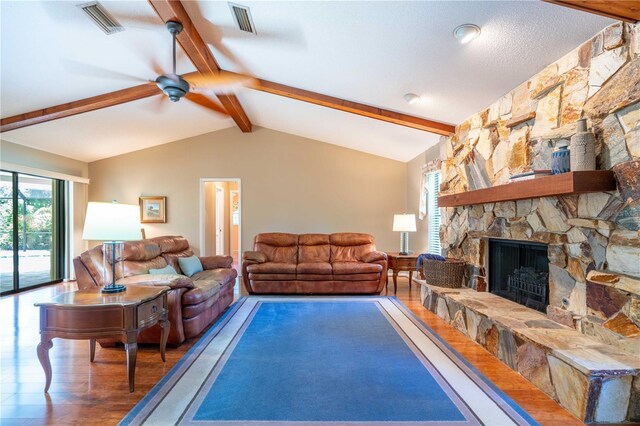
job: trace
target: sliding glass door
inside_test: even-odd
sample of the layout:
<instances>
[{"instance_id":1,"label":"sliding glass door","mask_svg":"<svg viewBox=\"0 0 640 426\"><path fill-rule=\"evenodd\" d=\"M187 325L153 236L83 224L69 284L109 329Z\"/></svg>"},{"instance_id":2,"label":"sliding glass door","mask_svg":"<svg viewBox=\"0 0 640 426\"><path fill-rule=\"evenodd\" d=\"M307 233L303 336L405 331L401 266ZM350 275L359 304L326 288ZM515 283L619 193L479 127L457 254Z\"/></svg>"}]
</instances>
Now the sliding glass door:
<instances>
[{"instance_id":1,"label":"sliding glass door","mask_svg":"<svg viewBox=\"0 0 640 426\"><path fill-rule=\"evenodd\" d=\"M0 175L0 281L2 293L14 292L49 283L60 281L63 275L64 233L64 181L12 172L2 171Z\"/></svg>"}]
</instances>

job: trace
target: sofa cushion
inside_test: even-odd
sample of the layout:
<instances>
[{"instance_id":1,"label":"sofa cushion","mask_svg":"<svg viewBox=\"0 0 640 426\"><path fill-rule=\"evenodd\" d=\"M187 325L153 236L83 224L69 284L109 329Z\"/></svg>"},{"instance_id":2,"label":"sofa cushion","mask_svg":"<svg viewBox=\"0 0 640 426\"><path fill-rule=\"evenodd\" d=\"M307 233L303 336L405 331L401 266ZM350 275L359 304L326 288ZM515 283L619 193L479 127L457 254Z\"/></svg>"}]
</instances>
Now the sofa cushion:
<instances>
[{"instance_id":1,"label":"sofa cushion","mask_svg":"<svg viewBox=\"0 0 640 426\"><path fill-rule=\"evenodd\" d=\"M347 262L362 261L365 254L375 250L376 249L373 237L369 234L353 233L337 233L330 235L331 247L331 262Z\"/></svg>"},{"instance_id":2,"label":"sofa cushion","mask_svg":"<svg viewBox=\"0 0 640 426\"><path fill-rule=\"evenodd\" d=\"M330 240L328 234L303 234L299 236L298 243L298 263L321 262L329 262L330 258Z\"/></svg>"},{"instance_id":3,"label":"sofa cushion","mask_svg":"<svg viewBox=\"0 0 640 426\"><path fill-rule=\"evenodd\" d=\"M183 275L173 274L163 274L159 275L145 274L141 274L119 279L116 283L120 284L129 285L133 284L137 285L160 286L167 286L171 288L185 288L190 289L196 287L190 278Z\"/></svg>"},{"instance_id":4,"label":"sofa cushion","mask_svg":"<svg viewBox=\"0 0 640 426\"><path fill-rule=\"evenodd\" d=\"M156 258L162 253L159 245L149 240L141 240L139 241L134 241L126 242L124 245L121 259L127 261L147 261ZM111 258L108 252L107 255L107 260L111 263Z\"/></svg>"},{"instance_id":5,"label":"sofa cushion","mask_svg":"<svg viewBox=\"0 0 640 426\"><path fill-rule=\"evenodd\" d=\"M149 239L160 247L161 253L171 253L180 252L185 250L189 248L189 244L186 238L179 236L163 236Z\"/></svg>"},{"instance_id":6,"label":"sofa cushion","mask_svg":"<svg viewBox=\"0 0 640 426\"><path fill-rule=\"evenodd\" d=\"M250 279L256 281L268 281L279 280L277 281L284 280L296 280L296 274L289 274L281 273L283 274L273 273L263 273L265 274L257 273L250 273L249 276Z\"/></svg>"},{"instance_id":7,"label":"sofa cushion","mask_svg":"<svg viewBox=\"0 0 640 426\"><path fill-rule=\"evenodd\" d=\"M217 280L198 280L193 282L196 287L184 293L182 297L182 301L183 305L195 305L207 300L208 299L215 296L219 293L221 285Z\"/></svg>"},{"instance_id":8,"label":"sofa cushion","mask_svg":"<svg viewBox=\"0 0 640 426\"><path fill-rule=\"evenodd\" d=\"M204 270L193 275L191 279L195 281L204 280L216 280L222 285L226 284L235 280L237 276L237 270L230 268L218 268L216 269Z\"/></svg>"},{"instance_id":9,"label":"sofa cushion","mask_svg":"<svg viewBox=\"0 0 640 426\"><path fill-rule=\"evenodd\" d=\"M338 246L348 246L367 245L369 244L374 245L375 243L374 237L372 235L361 233L335 233L330 235L330 244Z\"/></svg>"},{"instance_id":10,"label":"sofa cushion","mask_svg":"<svg viewBox=\"0 0 640 426\"><path fill-rule=\"evenodd\" d=\"M348 274L334 275L334 280L337 281L379 281L380 277L380 273L356 273L352 274Z\"/></svg>"},{"instance_id":11,"label":"sofa cushion","mask_svg":"<svg viewBox=\"0 0 640 426\"><path fill-rule=\"evenodd\" d=\"M287 263L265 262L267 263L256 264L252 264L247 267L248 273L258 273L263 274L267 273L278 274L296 274L296 263Z\"/></svg>"},{"instance_id":12,"label":"sofa cushion","mask_svg":"<svg viewBox=\"0 0 640 426\"><path fill-rule=\"evenodd\" d=\"M199 257L203 267L206 270L210 269L223 268L231 268L233 263L233 256L205 256L203 257Z\"/></svg>"},{"instance_id":13,"label":"sofa cushion","mask_svg":"<svg viewBox=\"0 0 640 426\"><path fill-rule=\"evenodd\" d=\"M382 265L376 263L372 264L371 263L351 262L333 262L332 265L334 275L363 274L380 273L383 269Z\"/></svg>"},{"instance_id":14,"label":"sofa cushion","mask_svg":"<svg viewBox=\"0 0 640 426\"><path fill-rule=\"evenodd\" d=\"M298 235L283 233L266 233L262 234L258 234L255 238L254 245L254 250L264 253L268 262L290 263L297 264L298 240Z\"/></svg>"},{"instance_id":15,"label":"sofa cushion","mask_svg":"<svg viewBox=\"0 0 640 426\"><path fill-rule=\"evenodd\" d=\"M147 274L150 269L158 269L166 267L167 263L165 259L159 256L149 260L131 261L127 260L120 262L116 265L116 277L119 278L143 274Z\"/></svg>"},{"instance_id":16,"label":"sofa cushion","mask_svg":"<svg viewBox=\"0 0 640 426\"><path fill-rule=\"evenodd\" d=\"M178 263L184 275L186 275L190 277L199 272L203 271L203 266L198 257L194 256L188 257L178 257Z\"/></svg>"},{"instance_id":17,"label":"sofa cushion","mask_svg":"<svg viewBox=\"0 0 640 426\"><path fill-rule=\"evenodd\" d=\"M155 269L153 268L149 269L149 274L153 275L166 274L177 274L177 273L173 267L169 265L168 265L163 268Z\"/></svg>"},{"instance_id":18,"label":"sofa cushion","mask_svg":"<svg viewBox=\"0 0 640 426\"><path fill-rule=\"evenodd\" d=\"M296 272L299 274L332 274L332 269L331 264L327 262L319 263L321 262L313 262L311 263L299 263L296 268Z\"/></svg>"},{"instance_id":19,"label":"sofa cushion","mask_svg":"<svg viewBox=\"0 0 640 426\"><path fill-rule=\"evenodd\" d=\"M163 253L161 256L166 260L167 264L173 267L178 273L182 273L181 269L177 260L182 257L190 257L194 255L193 251L189 248L182 251L170 253Z\"/></svg>"}]
</instances>

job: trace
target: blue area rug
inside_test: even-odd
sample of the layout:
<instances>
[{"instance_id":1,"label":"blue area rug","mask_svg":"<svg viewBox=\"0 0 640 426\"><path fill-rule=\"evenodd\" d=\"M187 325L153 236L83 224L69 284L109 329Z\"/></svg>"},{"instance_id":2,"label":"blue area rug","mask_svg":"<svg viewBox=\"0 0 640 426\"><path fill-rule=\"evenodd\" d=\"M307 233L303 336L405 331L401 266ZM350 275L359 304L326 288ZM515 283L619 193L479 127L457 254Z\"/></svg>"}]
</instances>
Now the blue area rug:
<instances>
[{"instance_id":1,"label":"blue area rug","mask_svg":"<svg viewBox=\"0 0 640 426\"><path fill-rule=\"evenodd\" d=\"M415 424L536 424L532 419L465 362L395 299L384 297L252 297L240 300L185 356L123 420L120 424L300 424L313 423L350 424L354 423Z\"/></svg>"}]
</instances>

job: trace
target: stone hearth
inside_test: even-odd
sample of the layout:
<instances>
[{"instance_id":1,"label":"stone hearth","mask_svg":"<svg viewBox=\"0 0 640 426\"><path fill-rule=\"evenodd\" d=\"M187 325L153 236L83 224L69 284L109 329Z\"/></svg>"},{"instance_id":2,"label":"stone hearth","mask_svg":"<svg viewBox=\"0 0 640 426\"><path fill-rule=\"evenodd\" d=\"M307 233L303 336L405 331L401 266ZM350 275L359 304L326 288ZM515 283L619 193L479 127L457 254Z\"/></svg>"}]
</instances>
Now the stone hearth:
<instances>
[{"instance_id":1,"label":"stone hearth","mask_svg":"<svg viewBox=\"0 0 640 426\"><path fill-rule=\"evenodd\" d=\"M515 371L521 374L581 420L588 423L597 422L609 423L640 419L640 358L625 353L583 334L571 327L565 326L549 319L543 314L487 292L478 292L468 288L452 289L431 286L420 280L413 280L421 284L421 299L424 306L486 349Z\"/></svg>"}]
</instances>

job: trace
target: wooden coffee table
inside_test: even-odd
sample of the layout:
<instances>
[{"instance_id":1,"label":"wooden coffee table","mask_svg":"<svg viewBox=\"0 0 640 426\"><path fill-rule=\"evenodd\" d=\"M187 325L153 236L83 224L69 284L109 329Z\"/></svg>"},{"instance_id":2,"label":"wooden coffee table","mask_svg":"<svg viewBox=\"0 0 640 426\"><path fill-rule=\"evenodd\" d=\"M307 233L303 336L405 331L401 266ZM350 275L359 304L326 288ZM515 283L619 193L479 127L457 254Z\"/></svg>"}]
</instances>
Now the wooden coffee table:
<instances>
[{"instance_id":1,"label":"wooden coffee table","mask_svg":"<svg viewBox=\"0 0 640 426\"><path fill-rule=\"evenodd\" d=\"M51 385L52 372L49 354L53 338L78 339L90 339L90 361L94 362L96 338L116 338L125 344L127 356L127 369L130 392L134 392L134 381L137 352L137 339L139 331L159 323L162 328L160 347L161 359L165 362L165 351L170 325L167 319L167 297L168 287L136 286L131 284L124 292L109 294L101 293L100 288L65 293L55 297L49 302L34 304L40 308L40 330L41 340L37 348L37 354L46 376L45 393Z\"/></svg>"},{"instance_id":2,"label":"wooden coffee table","mask_svg":"<svg viewBox=\"0 0 640 426\"><path fill-rule=\"evenodd\" d=\"M397 276L400 271L409 271L409 287L411 287L412 275L415 270L417 260L419 255L417 254L411 253L407 255L400 254L399 252L386 252L388 260L388 269L393 270L394 295L397 291ZM387 286L388 284L388 277L387 279Z\"/></svg>"}]
</instances>

